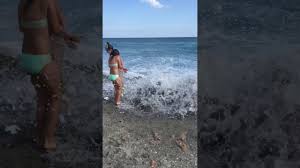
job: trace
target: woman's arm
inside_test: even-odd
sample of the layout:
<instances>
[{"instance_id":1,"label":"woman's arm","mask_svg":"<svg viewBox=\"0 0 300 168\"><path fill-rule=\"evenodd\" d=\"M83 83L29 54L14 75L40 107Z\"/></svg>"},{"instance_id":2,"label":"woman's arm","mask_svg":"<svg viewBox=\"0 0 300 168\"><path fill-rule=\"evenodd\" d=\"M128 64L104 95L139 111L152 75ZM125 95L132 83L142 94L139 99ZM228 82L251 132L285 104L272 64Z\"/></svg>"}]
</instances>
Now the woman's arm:
<instances>
[{"instance_id":1,"label":"woman's arm","mask_svg":"<svg viewBox=\"0 0 300 168\"><path fill-rule=\"evenodd\" d=\"M77 48L76 44L74 42L80 43L80 39L77 37L73 35L72 35L65 31L65 25L62 12L59 7L57 0L48 0L49 2L49 6L48 11L49 23L53 26L50 26L50 34L53 33L63 38L70 48Z\"/></svg>"},{"instance_id":2,"label":"woman's arm","mask_svg":"<svg viewBox=\"0 0 300 168\"><path fill-rule=\"evenodd\" d=\"M121 57L120 55L118 61L119 59L119 69L125 72L126 73L128 71L127 68L124 67L124 63Z\"/></svg>"},{"instance_id":3,"label":"woman's arm","mask_svg":"<svg viewBox=\"0 0 300 168\"><path fill-rule=\"evenodd\" d=\"M62 35L64 36L63 27L59 22L56 6L55 2L52 0L48 0L48 2L47 17L49 24L49 30L50 32L55 34Z\"/></svg>"},{"instance_id":4,"label":"woman's arm","mask_svg":"<svg viewBox=\"0 0 300 168\"><path fill-rule=\"evenodd\" d=\"M58 4L58 1L56 0L54 0L55 5L57 14L58 15L58 19L60 24L64 29L65 27L65 22L63 13L61 9Z\"/></svg>"}]
</instances>

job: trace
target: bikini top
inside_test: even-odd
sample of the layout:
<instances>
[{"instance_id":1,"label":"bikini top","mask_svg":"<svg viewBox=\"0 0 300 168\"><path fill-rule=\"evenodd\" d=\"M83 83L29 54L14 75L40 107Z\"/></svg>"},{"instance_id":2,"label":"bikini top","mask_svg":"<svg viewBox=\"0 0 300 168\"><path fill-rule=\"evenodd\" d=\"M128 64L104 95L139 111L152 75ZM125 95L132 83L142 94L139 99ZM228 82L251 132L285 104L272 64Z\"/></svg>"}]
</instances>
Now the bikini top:
<instances>
[{"instance_id":1,"label":"bikini top","mask_svg":"<svg viewBox=\"0 0 300 168\"><path fill-rule=\"evenodd\" d=\"M117 67L119 65L116 63L114 64L109 64L109 67Z\"/></svg>"},{"instance_id":2,"label":"bikini top","mask_svg":"<svg viewBox=\"0 0 300 168\"><path fill-rule=\"evenodd\" d=\"M48 22L46 18L43 19L31 21L22 21L21 24L23 28L31 28L33 29L44 28L48 27Z\"/></svg>"},{"instance_id":3,"label":"bikini top","mask_svg":"<svg viewBox=\"0 0 300 168\"><path fill-rule=\"evenodd\" d=\"M115 64L109 64L109 67L117 67L118 65L118 63L113 63ZM111 55L110 58L111 60Z\"/></svg>"}]
</instances>

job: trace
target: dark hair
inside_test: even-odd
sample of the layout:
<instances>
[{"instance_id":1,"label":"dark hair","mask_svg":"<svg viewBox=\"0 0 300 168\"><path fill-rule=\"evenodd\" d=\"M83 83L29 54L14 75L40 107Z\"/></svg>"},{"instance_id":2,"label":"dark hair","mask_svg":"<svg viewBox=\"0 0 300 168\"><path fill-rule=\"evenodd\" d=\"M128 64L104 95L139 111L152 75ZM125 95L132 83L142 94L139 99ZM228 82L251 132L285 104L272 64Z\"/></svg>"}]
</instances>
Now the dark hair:
<instances>
[{"instance_id":1,"label":"dark hair","mask_svg":"<svg viewBox=\"0 0 300 168\"><path fill-rule=\"evenodd\" d=\"M112 53L111 51L111 56L115 56L120 55L120 53L117 49L113 49Z\"/></svg>"},{"instance_id":2,"label":"dark hair","mask_svg":"<svg viewBox=\"0 0 300 168\"><path fill-rule=\"evenodd\" d=\"M109 50L109 49L113 49L113 46L108 42L106 42L106 49Z\"/></svg>"}]
</instances>

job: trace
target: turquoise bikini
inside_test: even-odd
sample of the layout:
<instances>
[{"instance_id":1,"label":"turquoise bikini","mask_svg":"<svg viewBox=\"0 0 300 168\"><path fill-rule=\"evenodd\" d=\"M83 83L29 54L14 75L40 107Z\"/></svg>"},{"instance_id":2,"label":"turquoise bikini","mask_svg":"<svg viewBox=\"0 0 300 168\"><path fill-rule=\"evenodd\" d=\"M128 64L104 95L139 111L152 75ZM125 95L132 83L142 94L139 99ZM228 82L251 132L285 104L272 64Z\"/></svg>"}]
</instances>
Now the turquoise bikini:
<instances>
[{"instance_id":1,"label":"turquoise bikini","mask_svg":"<svg viewBox=\"0 0 300 168\"><path fill-rule=\"evenodd\" d=\"M110 67L117 67L119 65L116 63L114 64L109 64Z\"/></svg>"},{"instance_id":2,"label":"turquoise bikini","mask_svg":"<svg viewBox=\"0 0 300 168\"><path fill-rule=\"evenodd\" d=\"M31 74L35 75L41 72L41 71L47 64L51 62L51 58L50 54L36 54L26 53L22 53L19 57L21 67L26 71ZM41 20L29 21L22 21L21 24L22 28L36 29L43 28L47 28L48 26L48 24L47 19L39 19Z\"/></svg>"},{"instance_id":3,"label":"turquoise bikini","mask_svg":"<svg viewBox=\"0 0 300 168\"><path fill-rule=\"evenodd\" d=\"M108 77L109 80L114 81L120 76L116 74L110 74ZM114 64L109 64L109 67L116 67L119 65L116 63Z\"/></svg>"},{"instance_id":4,"label":"turquoise bikini","mask_svg":"<svg viewBox=\"0 0 300 168\"><path fill-rule=\"evenodd\" d=\"M110 74L108 77L109 80L114 81L120 76L115 74ZM121 96L123 96L125 92L125 89L123 84L121 92ZM119 65L116 63L114 64L109 64L109 67L116 67Z\"/></svg>"},{"instance_id":5,"label":"turquoise bikini","mask_svg":"<svg viewBox=\"0 0 300 168\"><path fill-rule=\"evenodd\" d=\"M46 65L51 62L51 56L48 54L43 54L45 55L40 54L36 54L22 53L19 58L21 67L25 70L31 74L35 75L41 72L41 71L45 66Z\"/></svg>"},{"instance_id":6,"label":"turquoise bikini","mask_svg":"<svg viewBox=\"0 0 300 168\"><path fill-rule=\"evenodd\" d=\"M43 19L31 21L21 21L21 25L24 29L25 28L35 29L48 27L48 22L46 18Z\"/></svg>"},{"instance_id":7,"label":"turquoise bikini","mask_svg":"<svg viewBox=\"0 0 300 168\"><path fill-rule=\"evenodd\" d=\"M120 76L118 75L112 74L111 73L108 77L109 80L114 81Z\"/></svg>"}]
</instances>

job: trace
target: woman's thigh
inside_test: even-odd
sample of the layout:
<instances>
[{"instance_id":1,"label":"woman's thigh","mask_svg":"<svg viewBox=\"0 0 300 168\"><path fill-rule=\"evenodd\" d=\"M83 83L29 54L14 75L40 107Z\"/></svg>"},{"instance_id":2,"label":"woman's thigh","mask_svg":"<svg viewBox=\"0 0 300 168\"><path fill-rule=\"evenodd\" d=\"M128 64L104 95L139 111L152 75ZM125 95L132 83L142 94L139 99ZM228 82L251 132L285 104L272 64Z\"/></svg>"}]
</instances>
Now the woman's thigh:
<instances>
[{"instance_id":1,"label":"woman's thigh","mask_svg":"<svg viewBox=\"0 0 300 168\"><path fill-rule=\"evenodd\" d=\"M119 90L122 86L122 81L120 77L118 77L113 83L116 90Z\"/></svg>"},{"instance_id":2,"label":"woman's thigh","mask_svg":"<svg viewBox=\"0 0 300 168\"><path fill-rule=\"evenodd\" d=\"M31 77L31 81L34 87L37 92L37 95L39 100L41 99L45 99L47 96L48 95L47 90L47 84L45 83L42 75L32 75Z\"/></svg>"},{"instance_id":3,"label":"woman's thigh","mask_svg":"<svg viewBox=\"0 0 300 168\"><path fill-rule=\"evenodd\" d=\"M56 62L52 61L52 62L46 65L42 71L41 74L43 82L46 84L48 92L52 95L55 94L60 94L60 73L58 64Z\"/></svg>"}]
</instances>

